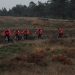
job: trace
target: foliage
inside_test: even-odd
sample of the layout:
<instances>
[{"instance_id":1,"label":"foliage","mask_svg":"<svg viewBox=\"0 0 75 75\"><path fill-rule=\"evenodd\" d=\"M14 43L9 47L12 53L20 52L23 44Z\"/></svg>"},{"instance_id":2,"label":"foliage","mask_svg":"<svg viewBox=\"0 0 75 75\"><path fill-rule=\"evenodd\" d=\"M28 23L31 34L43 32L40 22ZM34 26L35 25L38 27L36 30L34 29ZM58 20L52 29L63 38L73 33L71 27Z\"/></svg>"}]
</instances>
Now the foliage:
<instances>
[{"instance_id":1,"label":"foliage","mask_svg":"<svg viewBox=\"0 0 75 75\"><path fill-rule=\"evenodd\" d=\"M45 17L50 18L48 17L53 18L60 18L67 19L65 18L70 19L74 19L75 17L75 13L74 15L75 11L75 1L73 0L48 0L47 2L43 3L42 3L38 1L38 5L36 4L32 1L29 3L29 6L23 5L17 5L12 8L8 10L5 8L4 7L1 11L0 9L0 16L23 16L28 17L26 16L31 17Z\"/></svg>"}]
</instances>

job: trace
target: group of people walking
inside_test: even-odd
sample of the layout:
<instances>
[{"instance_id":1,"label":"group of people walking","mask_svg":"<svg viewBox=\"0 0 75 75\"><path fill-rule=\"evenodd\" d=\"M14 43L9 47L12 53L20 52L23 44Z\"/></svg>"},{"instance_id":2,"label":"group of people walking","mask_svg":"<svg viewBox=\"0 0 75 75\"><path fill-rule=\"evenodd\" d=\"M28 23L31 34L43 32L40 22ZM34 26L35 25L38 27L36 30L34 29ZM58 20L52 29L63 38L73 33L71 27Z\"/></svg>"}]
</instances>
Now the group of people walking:
<instances>
[{"instance_id":1,"label":"group of people walking","mask_svg":"<svg viewBox=\"0 0 75 75\"><path fill-rule=\"evenodd\" d=\"M29 35L30 37L33 33L32 34L31 30L27 29L22 30L16 29L18 30L13 31L9 29L5 29L7 30L4 30L3 35L4 33L4 38L7 39L8 42L10 42L11 37L14 36L16 37L14 38L18 41L23 39L24 40L28 40L29 39ZM44 32L45 31L41 28L37 29L36 28L35 34L36 34L38 39L40 39L42 36Z\"/></svg>"},{"instance_id":2,"label":"group of people walking","mask_svg":"<svg viewBox=\"0 0 75 75\"><path fill-rule=\"evenodd\" d=\"M16 40L18 41L23 39L26 40L30 37L29 36L33 34L31 31L32 30L27 29L21 30L18 29L13 32L9 29L7 29L3 31L4 35L4 38L7 39L7 43L8 41L9 43L12 36L13 35L14 35ZM36 29L34 33L35 33L38 39L42 39L41 38L44 34L44 30L45 29L40 28ZM61 26L58 30L58 38L62 38L64 34L64 30Z\"/></svg>"}]
</instances>

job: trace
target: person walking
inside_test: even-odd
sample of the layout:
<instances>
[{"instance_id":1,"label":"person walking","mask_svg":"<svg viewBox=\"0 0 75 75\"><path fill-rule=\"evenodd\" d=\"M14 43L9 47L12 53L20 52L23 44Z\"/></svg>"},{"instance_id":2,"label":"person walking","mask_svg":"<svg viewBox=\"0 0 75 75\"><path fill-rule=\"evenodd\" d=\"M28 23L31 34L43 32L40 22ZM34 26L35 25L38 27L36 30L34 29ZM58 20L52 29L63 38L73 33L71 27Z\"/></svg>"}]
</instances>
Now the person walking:
<instances>
[{"instance_id":1,"label":"person walking","mask_svg":"<svg viewBox=\"0 0 75 75\"><path fill-rule=\"evenodd\" d=\"M11 40L10 36L11 38L11 33L10 29L8 29L4 31L5 41L6 39L9 43Z\"/></svg>"},{"instance_id":2,"label":"person walking","mask_svg":"<svg viewBox=\"0 0 75 75\"><path fill-rule=\"evenodd\" d=\"M58 29L58 38L63 38L64 34L64 28L62 27Z\"/></svg>"},{"instance_id":3,"label":"person walking","mask_svg":"<svg viewBox=\"0 0 75 75\"><path fill-rule=\"evenodd\" d=\"M37 29L35 33L37 34L39 40L42 36L43 34L43 29L39 28L41 29Z\"/></svg>"},{"instance_id":4,"label":"person walking","mask_svg":"<svg viewBox=\"0 0 75 75\"><path fill-rule=\"evenodd\" d=\"M19 29L15 31L16 40L21 40L20 35L20 33Z\"/></svg>"},{"instance_id":5,"label":"person walking","mask_svg":"<svg viewBox=\"0 0 75 75\"><path fill-rule=\"evenodd\" d=\"M26 38L26 41L29 37L29 36L31 33L29 29L25 29L24 31L23 29L23 33L24 41Z\"/></svg>"}]
</instances>

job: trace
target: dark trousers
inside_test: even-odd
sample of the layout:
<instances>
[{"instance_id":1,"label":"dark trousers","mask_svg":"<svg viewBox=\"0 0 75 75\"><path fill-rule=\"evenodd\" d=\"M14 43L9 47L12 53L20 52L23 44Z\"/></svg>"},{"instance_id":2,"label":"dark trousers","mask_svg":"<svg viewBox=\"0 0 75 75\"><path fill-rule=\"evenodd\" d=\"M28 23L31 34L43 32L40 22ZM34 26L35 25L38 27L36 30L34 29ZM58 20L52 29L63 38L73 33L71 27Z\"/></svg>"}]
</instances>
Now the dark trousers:
<instances>
[{"instance_id":1,"label":"dark trousers","mask_svg":"<svg viewBox=\"0 0 75 75\"><path fill-rule=\"evenodd\" d=\"M42 36L42 34L38 34L38 38L39 40Z\"/></svg>"},{"instance_id":2,"label":"dark trousers","mask_svg":"<svg viewBox=\"0 0 75 75\"><path fill-rule=\"evenodd\" d=\"M16 34L16 40L21 40L20 35Z\"/></svg>"},{"instance_id":3,"label":"dark trousers","mask_svg":"<svg viewBox=\"0 0 75 75\"><path fill-rule=\"evenodd\" d=\"M63 33L59 33L58 38L63 38Z\"/></svg>"},{"instance_id":4,"label":"dark trousers","mask_svg":"<svg viewBox=\"0 0 75 75\"><path fill-rule=\"evenodd\" d=\"M28 34L25 34L24 36L24 40L25 38L27 41L28 37Z\"/></svg>"},{"instance_id":5,"label":"dark trousers","mask_svg":"<svg viewBox=\"0 0 75 75\"><path fill-rule=\"evenodd\" d=\"M7 42L10 42L10 36L6 35L5 38L6 40L7 38Z\"/></svg>"}]
</instances>

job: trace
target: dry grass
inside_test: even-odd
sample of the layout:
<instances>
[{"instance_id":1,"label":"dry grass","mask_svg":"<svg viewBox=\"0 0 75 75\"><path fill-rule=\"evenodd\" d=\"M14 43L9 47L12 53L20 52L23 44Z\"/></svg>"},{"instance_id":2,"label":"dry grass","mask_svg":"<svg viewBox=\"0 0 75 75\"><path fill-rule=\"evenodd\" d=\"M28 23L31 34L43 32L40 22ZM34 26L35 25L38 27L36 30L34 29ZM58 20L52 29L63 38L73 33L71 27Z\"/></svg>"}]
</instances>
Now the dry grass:
<instances>
[{"instance_id":1,"label":"dry grass","mask_svg":"<svg viewBox=\"0 0 75 75\"><path fill-rule=\"evenodd\" d=\"M15 28L17 24L18 28L20 25L24 25L24 26L28 25L32 25L34 27L45 27L56 28L60 26L62 26L66 28L75 28L75 24L74 26L75 22L75 21L65 20L60 19L56 20L58 19L53 19L45 20L35 17L31 18L33 17L14 17L8 16L10 17L6 16L7 17L0 17L0 26L3 27L2 25L6 24L10 24L9 25L10 28L12 26L13 28L15 24Z\"/></svg>"},{"instance_id":2,"label":"dry grass","mask_svg":"<svg viewBox=\"0 0 75 75\"><path fill-rule=\"evenodd\" d=\"M73 47L69 48L66 44L66 46L60 45L62 44L54 46L47 42L48 43L43 42L39 43L41 42L37 43L36 42L32 43L28 43L28 44L20 42L22 43L19 44L17 45L16 43L17 48L18 46L21 47L22 50L22 51L17 54L9 59L5 60L4 59L1 65L0 63L0 67L1 75L20 75L18 74L22 75L26 75L24 74L30 75L34 74L35 75L74 75L75 71L75 47ZM10 50L11 46L13 46L14 48L15 44L14 46L12 45L10 46L6 47L7 48L9 47ZM21 46L19 45L21 44Z\"/></svg>"},{"instance_id":3,"label":"dry grass","mask_svg":"<svg viewBox=\"0 0 75 75\"><path fill-rule=\"evenodd\" d=\"M0 17L0 27L3 28L2 30L7 27L12 28L12 30L14 30L18 27L22 29L25 27L32 29L32 30L38 27L43 27L46 31L46 32L49 36L49 40L41 41L43 40L29 41L24 41L20 42L10 45L8 45L0 47L0 75L74 75L75 73L75 38L74 40L75 36L74 34L75 32L74 28L75 30L75 21L71 22L73 21L65 20L61 20L51 19L44 21L38 18L34 17L35 18L25 17L27 18L23 17L9 17L5 16L7 17ZM55 33L58 27L62 26L63 24L63 26L66 30L67 32L65 33L69 35L68 37L70 38L65 37L64 39L58 39L52 35L54 35L57 33ZM71 35L72 33L72 37Z\"/></svg>"}]
</instances>

